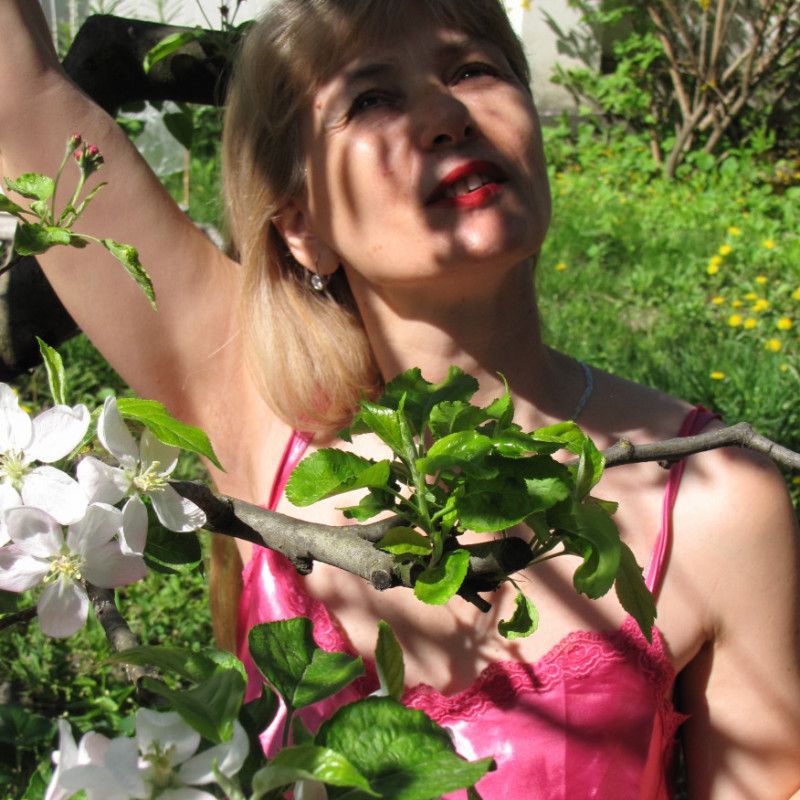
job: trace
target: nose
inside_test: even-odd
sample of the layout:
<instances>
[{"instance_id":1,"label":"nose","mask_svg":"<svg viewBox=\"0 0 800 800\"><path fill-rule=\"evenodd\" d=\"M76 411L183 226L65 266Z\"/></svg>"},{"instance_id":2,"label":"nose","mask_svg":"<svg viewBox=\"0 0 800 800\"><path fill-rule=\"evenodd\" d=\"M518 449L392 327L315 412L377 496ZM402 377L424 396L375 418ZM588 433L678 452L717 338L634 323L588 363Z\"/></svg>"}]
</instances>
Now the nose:
<instances>
[{"instance_id":1,"label":"nose","mask_svg":"<svg viewBox=\"0 0 800 800\"><path fill-rule=\"evenodd\" d=\"M466 105L444 87L429 87L415 104L415 118L416 138L423 149L441 149L456 145L475 136L476 126Z\"/></svg>"}]
</instances>

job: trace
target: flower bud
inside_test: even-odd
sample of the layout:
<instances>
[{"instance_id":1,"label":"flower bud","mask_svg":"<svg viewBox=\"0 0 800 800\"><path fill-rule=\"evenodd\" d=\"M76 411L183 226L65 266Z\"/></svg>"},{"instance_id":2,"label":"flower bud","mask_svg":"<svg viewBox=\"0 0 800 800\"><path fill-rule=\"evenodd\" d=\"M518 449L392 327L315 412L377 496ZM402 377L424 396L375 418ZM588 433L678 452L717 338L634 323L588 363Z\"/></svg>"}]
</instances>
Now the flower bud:
<instances>
[{"instance_id":1,"label":"flower bud","mask_svg":"<svg viewBox=\"0 0 800 800\"><path fill-rule=\"evenodd\" d=\"M81 145L82 141L82 137L80 133L77 132L73 133L68 141L67 149L74 150Z\"/></svg>"}]
</instances>

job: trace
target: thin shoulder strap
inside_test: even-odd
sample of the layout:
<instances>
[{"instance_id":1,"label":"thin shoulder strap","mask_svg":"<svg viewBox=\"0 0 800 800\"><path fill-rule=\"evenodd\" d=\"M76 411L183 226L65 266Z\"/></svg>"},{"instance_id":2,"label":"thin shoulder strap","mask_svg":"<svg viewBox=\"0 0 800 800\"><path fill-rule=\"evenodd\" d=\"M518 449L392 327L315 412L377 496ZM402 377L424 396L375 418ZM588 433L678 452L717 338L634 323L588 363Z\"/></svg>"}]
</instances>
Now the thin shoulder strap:
<instances>
[{"instance_id":1,"label":"thin shoulder strap","mask_svg":"<svg viewBox=\"0 0 800 800\"><path fill-rule=\"evenodd\" d=\"M679 487L686 464L686 458L671 464L662 504L661 525L645 579L648 588L657 598L667 561L672 539L672 515ZM698 405L687 414L678 433L679 437L689 436L698 433L713 419L719 418L715 414Z\"/></svg>"},{"instance_id":2,"label":"thin shoulder strap","mask_svg":"<svg viewBox=\"0 0 800 800\"><path fill-rule=\"evenodd\" d=\"M283 453L274 478L266 509L274 511L277 507L292 471L302 458L313 436L310 432L292 431Z\"/></svg>"}]
</instances>

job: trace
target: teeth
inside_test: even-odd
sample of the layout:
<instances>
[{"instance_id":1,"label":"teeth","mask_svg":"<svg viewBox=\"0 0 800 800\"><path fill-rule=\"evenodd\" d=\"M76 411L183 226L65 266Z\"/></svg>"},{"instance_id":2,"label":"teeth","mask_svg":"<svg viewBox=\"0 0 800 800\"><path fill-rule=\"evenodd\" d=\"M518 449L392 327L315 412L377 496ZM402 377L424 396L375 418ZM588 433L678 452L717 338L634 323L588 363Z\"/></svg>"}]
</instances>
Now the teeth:
<instances>
[{"instance_id":1,"label":"teeth","mask_svg":"<svg viewBox=\"0 0 800 800\"><path fill-rule=\"evenodd\" d=\"M475 175L469 175L467 180L469 191L473 191L483 185L484 181L481 176Z\"/></svg>"},{"instance_id":2,"label":"teeth","mask_svg":"<svg viewBox=\"0 0 800 800\"><path fill-rule=\"evenodd\" d=\"M482 174L472 174L459 180L453 184L447 187L445 194L446 198L451 198L464 195L476 190L490 181L490 178Z\"/></svg>"}]
</instances>

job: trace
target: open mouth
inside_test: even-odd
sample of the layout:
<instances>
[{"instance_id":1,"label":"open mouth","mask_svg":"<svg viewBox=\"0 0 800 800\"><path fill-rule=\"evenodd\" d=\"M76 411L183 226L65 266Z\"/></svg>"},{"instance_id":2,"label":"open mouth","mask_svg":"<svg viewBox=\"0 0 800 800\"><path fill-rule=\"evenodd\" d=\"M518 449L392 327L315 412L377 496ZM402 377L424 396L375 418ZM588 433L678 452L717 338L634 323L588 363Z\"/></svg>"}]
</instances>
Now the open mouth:
<instances>
[{"instance_id":1,"label":"open mouth","mask_svg":"<svg viewBox=\"0 0 800 800\"><path fill-rule=\"evenodd\" d=\"M429 197L426 204L441 207L473 207L483 204L500 192L502 186L507 180L503 171L494 163L482 161L471 161L450 171L439 183Z\"/></svg>"}]
</instances>

